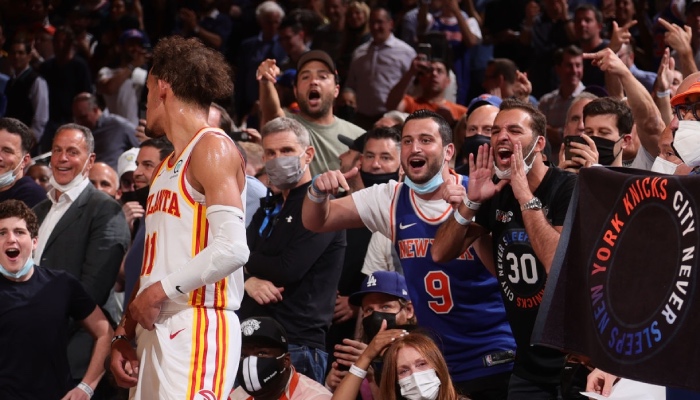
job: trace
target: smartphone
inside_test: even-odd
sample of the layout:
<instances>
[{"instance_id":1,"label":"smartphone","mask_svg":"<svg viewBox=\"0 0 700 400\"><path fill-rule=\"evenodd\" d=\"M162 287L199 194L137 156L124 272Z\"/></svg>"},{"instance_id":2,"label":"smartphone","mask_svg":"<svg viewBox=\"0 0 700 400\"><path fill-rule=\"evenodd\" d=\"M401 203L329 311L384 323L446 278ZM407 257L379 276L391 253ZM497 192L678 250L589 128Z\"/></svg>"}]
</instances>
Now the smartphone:
<instances>
[{"instance_id":1,"label":"smartphone","mask_svg":"<svg viewBox=\"0 0 700 400\"><path fill-rule=\"evenodd\" d=\"M566 136L565 138L564 136L565 150L565 159L567 160L571 160L574 155L571 151L570 151L572 147L571 144L573 142L580 143L585 145L588 146L588 144L583 137L579 136Z\"/></svg>"},{"instance_id":2,"label":"smartphone","mask_svg":"<svg viewBox=\"0 0 700 400\"><path fill-rule=\"evenodd\" d=\"M423 57L426 61L431 61L432 59L432 48L431 44L427 43L419 43L418 46L417 53L418 55Z\"/></svg>"}]
</instances>

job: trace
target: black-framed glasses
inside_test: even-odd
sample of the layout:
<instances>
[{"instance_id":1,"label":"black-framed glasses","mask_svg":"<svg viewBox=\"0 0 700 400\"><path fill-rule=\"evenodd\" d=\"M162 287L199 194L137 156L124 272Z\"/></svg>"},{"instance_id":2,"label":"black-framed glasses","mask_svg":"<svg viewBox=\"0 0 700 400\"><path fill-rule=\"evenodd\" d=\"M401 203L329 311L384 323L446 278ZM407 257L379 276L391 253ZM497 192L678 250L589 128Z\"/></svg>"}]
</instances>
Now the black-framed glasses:
<instances>
[{"instance_id":1,"label":"black-framed glasses","mask_svg":"<svg viewBox=\"0 0 700 400\"><path fill-rule=\"evenodd\" d=\"M696 102L680 104L672 107L679 121L684 119L684 117L687 113L692 111L692 114L696 121L700 121L700 117L699 113L700 109L700 101L696 101Z\"/></svg>"}]
</instances>

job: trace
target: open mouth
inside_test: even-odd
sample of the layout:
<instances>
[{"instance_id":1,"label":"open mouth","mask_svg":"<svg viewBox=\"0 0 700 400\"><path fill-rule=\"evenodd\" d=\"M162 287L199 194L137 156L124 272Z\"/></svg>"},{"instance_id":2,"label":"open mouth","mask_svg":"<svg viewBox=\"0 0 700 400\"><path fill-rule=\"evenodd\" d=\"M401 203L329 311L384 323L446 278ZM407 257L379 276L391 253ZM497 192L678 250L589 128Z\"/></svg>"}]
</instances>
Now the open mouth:
<instances>
[{"instance_id":1,"label":"open mouth","mask_svg":"<svg viewBox=\"0 0 700 400\"><path fill-rule=\"evenodd\" d=\"M16 259L19 255L20 253L19 249L11 248L12 249L7 249L5 252L9 259L12 260Z\"/></svg>"},{"instance_id":2,"label":"open mouth","mask_svg":"<svg viewBox=\"0 0 700 400\"><path fill-rule=\"evenodd\" d=\"M497 157L502 161L509 161L513 153L511 150L504 148L499 148L497 152Z\"/></svg>"},{"instance_id":3,"label":"open mouth","mask_svg":"<svg viewBox=\"0 0 700 400\"><path fill-rule=\"evenodd\" d=\"M312 102L316 103L320 100L321 96L320 92L318 90L312 89L309 93L308 98L310 102Z\"/></svg>"},{"instance_id":4,"label":"open mouth","mask_svg":"<svg viewBox=\"0 0 700 400\"><path fill-rule=\"evenodd\" d=\"M422 159L413 159L408 161L411 168L419 168L423 167L426 163L426 161Z\"/></svg>"}]
</instances>

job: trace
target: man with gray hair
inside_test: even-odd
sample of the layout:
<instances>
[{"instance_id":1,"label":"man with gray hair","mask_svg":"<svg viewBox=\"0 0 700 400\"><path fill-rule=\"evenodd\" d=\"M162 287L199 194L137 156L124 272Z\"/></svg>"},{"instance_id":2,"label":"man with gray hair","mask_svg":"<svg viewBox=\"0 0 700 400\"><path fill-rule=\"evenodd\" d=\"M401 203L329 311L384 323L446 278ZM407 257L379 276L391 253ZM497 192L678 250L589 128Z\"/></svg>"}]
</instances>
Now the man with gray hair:
<instances>
[{"instance_id":1,"label":"man with gray hair","mask_svg":"<svg viewBox=\"0 0 700 400\"><path fill-rule=\"evenodd\" d=\"M245 294L238 314L242 320L254 316L269 316L278 321L287 331L292 362L298 372L310 377L320 383L324 382L327 360L325 341L327 331L333 317L337 286L340 276L346 244L345 231L314 233L304 228L301 217L301 210L305 194L311 183L311 174L309 166L315 156L315 149L310 144L309 131L296 120L285 117L277 117L264 125L261 132L264 152L265 169L270 179L270 190L247 229L247 240L251 255L246 265Z\"/></svg>"},{"instance_id":2,"label":"man with gray hair","mask_svg":"<svg viewBox=\"0 0 700 400\"><path fill-rule=\"evenodd\" d=\"M77 278L95 303L102 306L106 303L130 240L129 230L120 205L108 195L96 189L86 178L95 160L93 135L88 128L75 124L67 124L58 128L53 140L51 156L52 175L47 199L35 206L33 210L37 215L39 223L39 238L34 255L34 263L49 268L63 270ZM68 356L73 378L79 380L84 376L90 359L93 340L89 334L76 325L69 343Z\"/></svg>"}]
</instances>

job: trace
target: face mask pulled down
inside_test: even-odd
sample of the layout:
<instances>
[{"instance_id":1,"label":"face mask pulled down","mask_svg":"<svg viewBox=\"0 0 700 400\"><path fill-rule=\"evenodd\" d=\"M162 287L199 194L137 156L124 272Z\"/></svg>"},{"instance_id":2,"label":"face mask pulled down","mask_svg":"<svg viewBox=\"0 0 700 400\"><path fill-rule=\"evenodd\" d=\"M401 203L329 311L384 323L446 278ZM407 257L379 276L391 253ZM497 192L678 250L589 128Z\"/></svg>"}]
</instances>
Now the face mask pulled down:
<instances>
[{"instance_id":1,"label":"face mask pulled down","mask_svg":"<svg viewBox=\"0 0 700 400\"><path fill-rule=\"evenodd\" d=\"M2 174L0 174L0 188L3 188L8 186L12 184L15 180L17 175L17 171L18 171L22 164L21 161L14 169L6 172Z\"/></svg>"},{"instance_id":2,"label":"face mask pulled down","mask_svg":"<svg viewBox=\"0 0 700 400\"><path fill-rule=\"evenodd\" d=\"M537 143L536 139L532 144L532 146L530 150L524 158L523 156L523 167L526 175L528 174L532 167L534 163L534 156L528 165L527 160L533 153ZM494 164L495 173L499 180L506 180L511 178L512 172L512 167L508 168L509 169L503 170L499 169L494 160Z\"/></svg>"},{"instance_id":3,"label":"face mask pulled down","mask_svg":"<svg viewBox=\"0 0 700 400\"><path fill-rule=\"evenodd\" d=\"M49 182L51 186L62 193L65 193L74 188L80 185L86 178L85 173L85 169L87 165L90 160L89 156L83 166L81 170L71 181L64 185L58 183L55 179L54 175L51 176Z\"/></svg>"},{"instance_id":4,"label":"face mask pulled down","mask_svg":"<svg viewBox=\"0 0 700 400\"><path fill-rule=\"evenodd\" d=\"M0 265L0 273L6 277L14 279L18 279L26 275L34 265L33 258L29 257L22 268L18 271L13 273L7 270L4 266Z\"/></svg>"}]
</instances>

